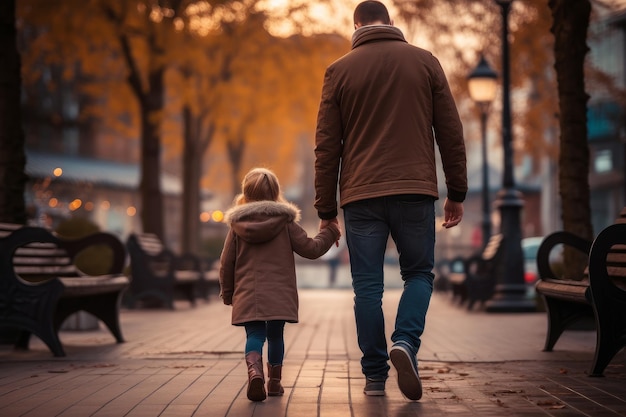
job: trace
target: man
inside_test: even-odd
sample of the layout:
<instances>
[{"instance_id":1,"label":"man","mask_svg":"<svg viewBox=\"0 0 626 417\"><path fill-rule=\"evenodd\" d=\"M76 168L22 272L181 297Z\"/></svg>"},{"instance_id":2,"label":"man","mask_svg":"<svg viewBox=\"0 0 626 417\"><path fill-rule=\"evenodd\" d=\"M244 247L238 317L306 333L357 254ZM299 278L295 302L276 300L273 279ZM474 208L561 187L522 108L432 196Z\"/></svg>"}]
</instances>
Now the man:
<instances>
[{"instance_id":1,"label":"man","mask_svg":"<svg viewBox=\"0 0 626 417\"><path fill-rule=\"evenodd\" d=\"M325 74L316 132L315 165L316 209L321 220L320 227L337 222L337 182L340 189L340 206L344 209L345 230L351 265L358 342L362 353L361 363L366 382L364 391L365 395L384 395L390 359L397 371L399 388L409 400L418 400L423 396L416 358L432 292L435 236L434 227L434 202L438 195L435 155L435 140L441 154L447 187L447 197L444 203L444 228L457 226L463 215L463 203L467 190L466 156L461 122L444 73L438 61L431 53L408 44L400 30L394 27L385 6L377 1L364 1L355 8L351 51L328 67ZM388 355L382 308L383 281L383 259L390 234L396 246L404 288L398 307L395 329L391 337L393 344Z\"/></svg>"}]
</instances>

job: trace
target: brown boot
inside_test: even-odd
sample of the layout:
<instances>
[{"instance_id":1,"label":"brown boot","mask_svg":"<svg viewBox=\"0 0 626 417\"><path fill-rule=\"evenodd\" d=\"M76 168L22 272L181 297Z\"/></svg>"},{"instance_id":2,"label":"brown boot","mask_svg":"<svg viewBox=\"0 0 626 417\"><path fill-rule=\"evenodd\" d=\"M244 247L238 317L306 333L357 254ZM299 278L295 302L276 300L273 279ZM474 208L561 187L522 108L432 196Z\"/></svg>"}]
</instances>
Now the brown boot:
<instances>
[{"instance_id":1,"label":"brown boot","mask_svg":"<svg viewBox=\"0 0 626 417\"><path fill-rule=\"evenodd\" d=\"M284 393L284 389L281 383L282 365L276 365L272 366L269 362L268 365L268 379L267 390L268 396L282 396Z\"/></svg>"},{"instance_id":2,"label":"brown boot","mask_svg":"<svg viewBox=\"0 0 626 417\"><path fill-rule=\"evenodd\" d=\"M248 383L247 396L250 401L262 401L266 399L265 384L263 370L262 357L260 353L253 351L246 354L245 358L248 370Z\"/></svg>"}]
</instances>

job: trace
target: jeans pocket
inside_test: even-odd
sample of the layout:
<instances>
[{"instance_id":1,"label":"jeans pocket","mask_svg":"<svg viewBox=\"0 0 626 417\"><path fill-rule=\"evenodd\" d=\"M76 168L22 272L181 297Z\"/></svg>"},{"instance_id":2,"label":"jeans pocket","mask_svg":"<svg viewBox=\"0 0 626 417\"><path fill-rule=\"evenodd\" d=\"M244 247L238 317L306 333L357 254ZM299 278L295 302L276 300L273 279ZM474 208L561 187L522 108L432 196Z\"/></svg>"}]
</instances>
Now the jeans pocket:
<instances>
[{"instance_id":1,"label":"jeans pocket","mask_svg":"<svg viewBox=\"0 0 626 417\"><path fill-rule=\"evenodd\" d=\"M351 233L355 235L362 236L370 236L374 234L375 230L375 225L371 221L365 220L361 220L355 219L357 220L351 220L349 225Z\"/></svg>"},{"instance_id":2,"label":"jeans pocket","mask_svg":"<svg viewBox=\"0 0 626 417\"><path fill-rule=\"evenodd\" d=\"M424 225L424 223L430 220L434 215L434 207L432 197L418 201L400 201L399 203L401 211L402 222L404 226L413 225Z\"/></svg>"}]
</instances>

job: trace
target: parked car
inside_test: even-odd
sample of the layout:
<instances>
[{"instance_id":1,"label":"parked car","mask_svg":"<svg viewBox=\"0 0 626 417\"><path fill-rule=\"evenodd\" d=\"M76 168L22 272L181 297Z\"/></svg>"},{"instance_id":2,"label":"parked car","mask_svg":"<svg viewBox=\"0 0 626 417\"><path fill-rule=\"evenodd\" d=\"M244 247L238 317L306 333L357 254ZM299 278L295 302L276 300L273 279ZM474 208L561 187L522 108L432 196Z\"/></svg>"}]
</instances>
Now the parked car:
<instances>
[{"instance_id":1,"label":"parked car","mask_svg":"<svg viewBox=\"0 0 626 417\"><path fill-rule=\"evenodd\" d=\"M528 289L528 294L531 298L535 296L535 286L539 278L537 264L537 254L539 247L545 237L528 237L522 239L521 244L523 253L525 270L524 279ZM557 247L550 253L550 263L553 265L558 262L562 262L562 248Z\"/></svg>"},{"instance_id":2,"label":"parked car","mask_svg":"<svg viewBox=\"0 0 626 417\"><path fill-rule=\"evenodd\" d=\"M524 264L525 272L524 279L527 285L534 285L538 279L537 262L537 255L538 249L544 237L529 237L527 238L523 238L521 242L524 260Z\"/></svg>"}]
</instances>

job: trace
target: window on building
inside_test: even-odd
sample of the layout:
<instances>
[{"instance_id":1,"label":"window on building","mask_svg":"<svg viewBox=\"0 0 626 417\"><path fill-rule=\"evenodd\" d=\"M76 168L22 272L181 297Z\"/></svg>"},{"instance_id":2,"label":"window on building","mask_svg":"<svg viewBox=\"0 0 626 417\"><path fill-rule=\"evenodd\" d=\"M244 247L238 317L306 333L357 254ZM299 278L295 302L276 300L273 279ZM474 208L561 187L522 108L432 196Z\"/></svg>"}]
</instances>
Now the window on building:
<instances>
[{"instance_id":1,"label":"window on building","mask_svg":"<svg viewBox=\"0 0 626 417\"><path fill-rule=\"evenodd\" d=\"M594 103L590 105L587 112L588 126L588 136L589 140L599 140L616 139L619 135L620 130L623 126L623 111L617 103L608 101Z\"/></svg>"},{"instance_id":2,"label":"window on building","mask_svg":"<svg viewBox=\"0 0 626 417\"><path fill-rule=\"evenodd\" d=\"M63 153L67 154L74 155L78 154L79 148L79 129L75 126L63 128L62 135L62 141Z\"/></svg>"},{"instance_id":3,"label":"window on building","mask_svg":"<svg viewBox=\"0 0 626 417\"><path fill-rule=\"evenodd\" d=\"M613 152L609 149L605 149L596 151L594 161L594 168L595 172L600 173L604 173L609 172L613 170Z\"/></svg>"}]
</instances>

